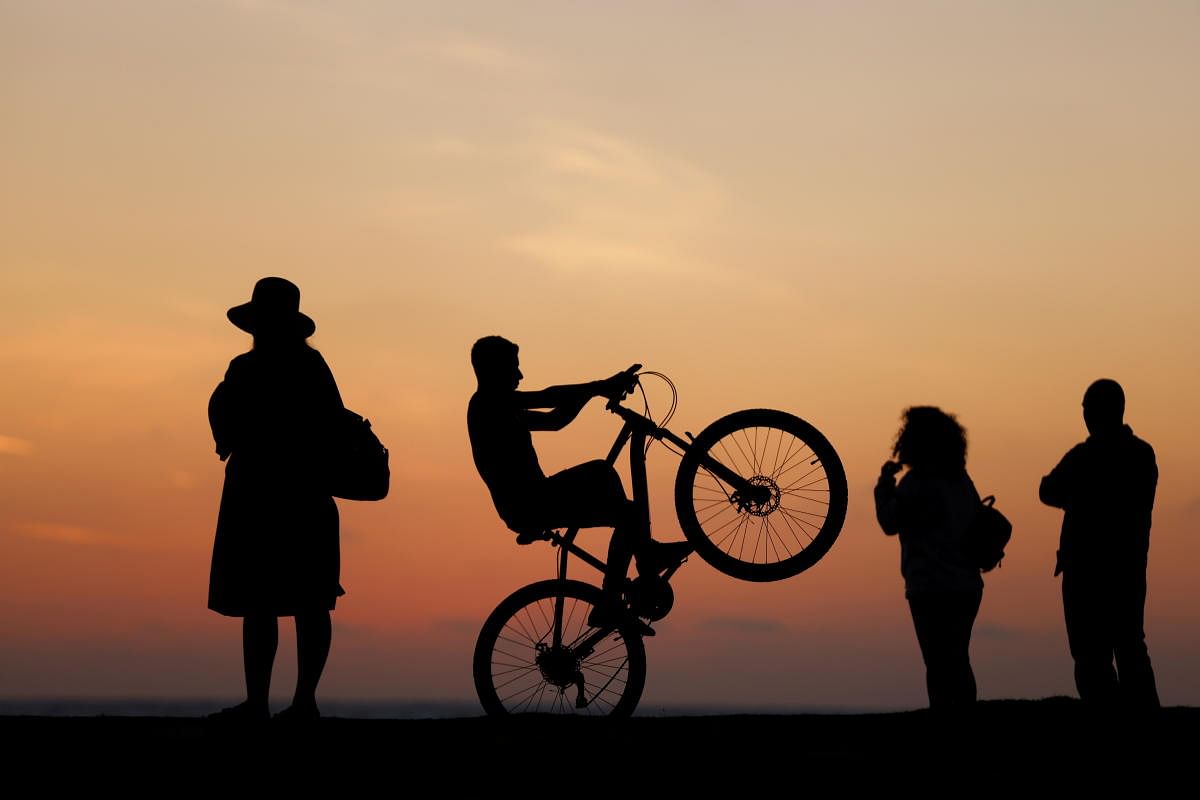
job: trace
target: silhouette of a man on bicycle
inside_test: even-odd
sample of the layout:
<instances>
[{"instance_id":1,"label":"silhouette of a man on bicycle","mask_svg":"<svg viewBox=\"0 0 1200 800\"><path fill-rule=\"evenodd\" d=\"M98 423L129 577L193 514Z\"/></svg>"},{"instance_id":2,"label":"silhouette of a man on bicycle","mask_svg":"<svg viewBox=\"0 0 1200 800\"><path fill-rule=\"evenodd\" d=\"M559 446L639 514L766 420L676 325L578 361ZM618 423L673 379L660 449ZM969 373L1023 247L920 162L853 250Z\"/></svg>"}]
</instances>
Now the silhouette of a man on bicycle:
<instances>
[{"instance_id":1,"label":"silhouette of a man on bicycle","mask_svg":"<svg viewBox=\"0 0 1200 800\"><path fill-rule=\"evenodd\" d=\"M536 391L517 391L523 376L519 368L518 345L497 335L480 338L471 349L471 360L479 385L468 406L468 427L475 465L489 490L498 514L523 544L535 540L546 529L570 527L613 527L602 588L606 600L594 609L588 621L594 625L617 624L625 613L621 594L631 560L636 556L639 572L654 573L687 556L693 549L688 542L663 543L653 540L627 496L616 469L603 460L588 461L547 477L542 470L532 442L531 431L558 431L569 425L593 397L619 398L634 387L638 365L603 380L550 387Z\"/></svg>"}]
</instances>

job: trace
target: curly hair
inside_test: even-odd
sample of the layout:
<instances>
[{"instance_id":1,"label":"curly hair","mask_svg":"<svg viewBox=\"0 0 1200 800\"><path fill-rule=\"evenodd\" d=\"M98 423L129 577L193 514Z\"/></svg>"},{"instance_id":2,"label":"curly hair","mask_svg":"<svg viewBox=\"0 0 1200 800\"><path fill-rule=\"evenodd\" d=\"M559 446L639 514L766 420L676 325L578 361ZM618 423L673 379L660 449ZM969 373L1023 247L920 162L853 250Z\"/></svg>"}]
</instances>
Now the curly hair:
<instances>
[{"instance_id":1,"label":"curly hair","mask_svg":"<svg viewBox=\"0 0 1200 800\"><path fill-rule=\"evenodd\" d=\"M966 469L967 440L965 429L959 424L955 416L933 406L914 406L905 410L901 417L902 425L896 436L892 452L894 457L901 463L909 467L940 474L956 474Z\"/></svg>"}]
</instances>

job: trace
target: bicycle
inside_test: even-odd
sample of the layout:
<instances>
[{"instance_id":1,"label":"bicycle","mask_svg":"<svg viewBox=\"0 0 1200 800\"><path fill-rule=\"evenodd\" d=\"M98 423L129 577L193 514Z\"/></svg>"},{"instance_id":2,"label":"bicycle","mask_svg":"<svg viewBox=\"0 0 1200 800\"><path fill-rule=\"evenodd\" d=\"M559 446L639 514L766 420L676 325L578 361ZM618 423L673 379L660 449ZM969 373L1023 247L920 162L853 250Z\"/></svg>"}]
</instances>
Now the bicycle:
<instances>
[{"instance_id":1,"label":"bicycle","mask_svg":"<svg viewBox=\"0 0 1200 800\"><path fill-rule=\"evenodd\" d=\"M628 392L605 406L624 422L605 460L612 465L628 444L633 501L645 526L650 522L645 459L653 439L682 456L675 480L675 509L685 536L702 559L726 575L750 581L775 581L806 571L830 550L844 523L847 504L846 474L834 448L816 428L793 414L769 409L742 410L722 417L694 436L680 437L665 428L678 404L674 385L661 373L641 372L636 385L646 403L644 414L621 405ZM569 554L604 573L606 563L574 543L579 528L518 534L518 544L546 541L559 548L556 578L523 586L500 603L483 624L473 655L473 678L481 704L489 715L532 712L627 716L633 713L645 685L646 657L641 619L653 622L665 617L675 602L669 580L683 562L627 581L624 594L629 614L624 623L599 629L588 624L589 614L602 598L600 587L566 577ZM640 376L653 375L665 380L672 393L671 407L660 424L652 419Z\"/></svg>"}]
</instances>

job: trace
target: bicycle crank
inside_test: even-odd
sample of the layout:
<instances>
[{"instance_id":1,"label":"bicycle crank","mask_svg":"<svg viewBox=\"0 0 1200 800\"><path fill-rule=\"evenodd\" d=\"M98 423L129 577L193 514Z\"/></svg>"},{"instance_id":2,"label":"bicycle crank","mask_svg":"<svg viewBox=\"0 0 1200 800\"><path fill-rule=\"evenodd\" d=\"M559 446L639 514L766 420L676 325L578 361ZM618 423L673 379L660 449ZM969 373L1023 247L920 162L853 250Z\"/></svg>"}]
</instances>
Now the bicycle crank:
<instances>
[{"instance_id":1,"label":"bicycle crank","mask_svg":"<svg viewBox=\"0 0 1200 800\"><path fill-rule=\"evenodd\" d=\"M657 621L665 617L673 607L674 597L673 590L666 577L655 575L642 575L634 579L627 587L626 597L635 616Z\"/></svg>"}]
</instances>

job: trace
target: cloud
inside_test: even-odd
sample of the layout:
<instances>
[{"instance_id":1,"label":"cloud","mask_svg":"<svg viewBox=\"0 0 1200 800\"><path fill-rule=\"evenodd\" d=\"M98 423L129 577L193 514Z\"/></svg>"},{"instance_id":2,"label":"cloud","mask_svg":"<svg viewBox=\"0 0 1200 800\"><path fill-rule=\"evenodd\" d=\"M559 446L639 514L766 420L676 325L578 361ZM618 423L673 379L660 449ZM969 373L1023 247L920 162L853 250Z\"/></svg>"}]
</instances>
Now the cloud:
<instances>
[{"instance_id":1,"label":"cloud","mask_svg":"<svg viewBox=\"0 0 1200 800\"><path fill-rule=\"evenodd\" d=\"M358 46L361 38L345 18L333 11L335 4L307 4L282 0L226 0L226 4L237 12L270 20L288 26L306 38L348 49Z\"/></svg>"},{"instance_id":2,"label":"cloud","mask_svg":"<svg viewBox=\"0 0 1200 800\"><path fill-rule=\"evenodd\" d=\"M573 270L611 269L696 274L708 271L697 244L718 222L726 199L717 181L704 171L675 156L609 133L551 120L535 124L524 153L531 165L524 178L526 190L548 209L535 227L501 237L500 246L555 268Z\"/></svg>"},{"instance_id":3,"label":"cloud","mask_svg":"<svg viewBox=\"0 0 1200 800\"><path fill-rule=\"evenodd\" d=\"M100 533L92 529L84 527L51 522L25 522L14 525L13 530L18 534L27 538L73 544L96 544L101 542L103 538Z\"/></svg>"},{"instance_id":4,"label":"cloud","mask_svg":"<svg viewBox=\"0 0 1200 800\"><path fill-rule=\"evenodd\" d=\"M27 440L15 437L0 435L0 454L20 456L25 456L30 455L33 451L33 444Z\"/></svg>"},{"instance_id":5,"label":"cloud","mask_svg":"<svg viewBox=\"0 0 1200 800\"><path fill-rule=\"evenodd\" d=\"M605 267L639 269L669 269L674 262L666 254L653 247L640 246L635 243L614 241L601 237L563 230L559 231L510 237L503 242L504 246L511 251L529 256L544 263L566 268Z\"/></svg>"},{"instance_id":6,"label":"cloud","mask_svg":"<svg viewBox=\"0 0 1200 800\"><path fill-rule=\"evenodd\" d=\"M458 34L454 34L419 49L441 60L491 73L507 73L534 70L538 65L535 60L508 47L495 42Z\"/></svg>"},{"instance_id":7,"label":"cloud","mask_svg":"<svg viewBox=\"0 0 1200 800\"><path fill-rule=\"evenodd\" d=\"M780 620L769 618L729 616L707 618L700 623L703 627L729 631L748 633L778 633L786 630L786 625Z\"/></svg>"}]
</instances>

